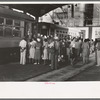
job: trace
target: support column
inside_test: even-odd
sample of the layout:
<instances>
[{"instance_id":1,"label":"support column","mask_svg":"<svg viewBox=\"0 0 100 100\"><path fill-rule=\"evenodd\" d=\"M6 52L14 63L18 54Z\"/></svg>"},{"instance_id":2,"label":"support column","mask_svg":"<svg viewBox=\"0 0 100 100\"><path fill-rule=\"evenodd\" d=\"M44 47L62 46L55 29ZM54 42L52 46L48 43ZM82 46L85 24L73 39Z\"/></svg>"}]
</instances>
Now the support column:
<instances>
[{"instance_id":1,"label":"support column","mask_svg":"<svg viewBox=\"0 0 100 100\"><path fill-rule=\"evenodd\" d=\"M90 25L89 30L89 35L88 35L91 40L92 36L92 27Z\"/></svg>"},{"instance_id":2,"label":"support column","mask_svg":"<svg viewBox=\"0 0 100 100\"><path fill-rule=\"evenodd\" d=\"M51 31L49 27L48 29L49 33L48 31L49 37L51 35Z\"/></svg>"},{"instance_id":3,"label":"support column","mask_svg":"<svg viewBox=\"0 0 100 100\"><path fill-rule=\"evenodd\" d=\"M36 29L35 33L36 37L39 31L38 21L39 17L36 17Z\"/></svg>"}]
</instances>

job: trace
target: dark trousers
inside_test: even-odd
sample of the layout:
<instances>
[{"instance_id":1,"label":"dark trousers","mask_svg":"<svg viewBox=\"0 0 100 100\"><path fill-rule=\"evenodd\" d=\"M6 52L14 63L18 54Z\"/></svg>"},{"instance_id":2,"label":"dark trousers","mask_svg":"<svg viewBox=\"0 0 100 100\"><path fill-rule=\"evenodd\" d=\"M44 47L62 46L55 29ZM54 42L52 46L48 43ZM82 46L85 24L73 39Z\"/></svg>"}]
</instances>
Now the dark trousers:
<instances>
[{"instance_id":1,"label":"dark trousers","mask_svg":"<svg viewBox=\"0 0 100 100\"><path fill-rule=\"evenodd\" d=\"M57 69L58 65L58 54L52 54L51 52L51 68L53 69Z\"/></svg>"}]
</instances>

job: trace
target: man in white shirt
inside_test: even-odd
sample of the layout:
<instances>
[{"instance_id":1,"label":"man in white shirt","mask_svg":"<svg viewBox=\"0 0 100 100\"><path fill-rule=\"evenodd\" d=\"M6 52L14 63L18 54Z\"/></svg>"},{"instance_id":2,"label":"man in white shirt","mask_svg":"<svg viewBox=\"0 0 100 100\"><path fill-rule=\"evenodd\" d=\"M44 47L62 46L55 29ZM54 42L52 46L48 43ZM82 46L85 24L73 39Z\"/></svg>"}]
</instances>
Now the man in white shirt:
<instances>
[{"instance_id":1,"label":"man in white shirt","mask_svg":"<svg viewBox=\"0 0 100 100\"><path fill-rule=\"evenodd\" d=\"M19 44L20 48L20 64L25 65L26 61L26 49L27 41L26 43L25 38L23 38L20 42Z\"/></svg>"},{"instance_id":2,"label":"man in white shirt","mask_svg":"<svg viewBox=\"0 0 100 100\"><path fill-rule=\"evenodd\" d=\"M72 48L75 48L75 38L72 39L74 40L72 40L70 45L71 45Z\"/></svg>"}]
</instances>

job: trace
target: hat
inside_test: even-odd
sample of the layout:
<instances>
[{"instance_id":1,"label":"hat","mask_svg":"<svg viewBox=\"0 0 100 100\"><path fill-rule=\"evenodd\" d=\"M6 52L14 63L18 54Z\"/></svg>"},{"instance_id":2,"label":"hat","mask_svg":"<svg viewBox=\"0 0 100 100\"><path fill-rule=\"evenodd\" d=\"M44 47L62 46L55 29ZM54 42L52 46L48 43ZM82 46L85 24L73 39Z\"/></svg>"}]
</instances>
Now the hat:
<instances>
[{"instance_id":1,"label":"hat","mask_svg":"<svg viewBox=\"0 0 100 100\"><path fill-rule=\"evenodd\" d=\"M44 36L45 39L48 37Z\"/></svg>"},{"instance_id":2,"label":"hat","mask_svg":"<svg viewBox=\"0 0 100 100\"><path fill-rule=\"evenodd\" d=\"M60 39L58 37L54 37L55 41L56 40Z\"/></svg>"},{"instance_id":3,"label":"hat","mask_svg":"<svg viewBox=\"0 0 100 100\"><path fill-rule=\"evenodd\" d=\"M38 33L38 36L40 36L40 33Z\"/></svg>"},{"instance_id":4,"label":"hat","mask_svg":"<svg viewBox=\"0 0 100 100\"><path fill-rule=\"evenodd\" d=\"M43 36L42 34L41 37Z\"/></svg>"},{"instance_id":5,"label":"hat","mask_svg":"<svg viewBox=\"0 0 100 100\"><path fill-rule=\"evenodd\" d=\"M37 41L40 42L40 38L37 38Z\"/></svg>"}]
</instances>

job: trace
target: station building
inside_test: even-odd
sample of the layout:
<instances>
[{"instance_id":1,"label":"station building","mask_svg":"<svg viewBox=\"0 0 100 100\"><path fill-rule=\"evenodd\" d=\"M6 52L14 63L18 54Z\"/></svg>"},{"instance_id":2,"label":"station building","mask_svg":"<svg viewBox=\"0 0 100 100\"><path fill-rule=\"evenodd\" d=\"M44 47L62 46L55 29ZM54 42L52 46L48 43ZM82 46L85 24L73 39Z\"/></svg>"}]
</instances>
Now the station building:
<instances>
[{"instance_id":1,"label":"station building","mask_svg":"<svg viewBox=\"0 0 100 100\"><path fill-rule=\"evenodd\" d=\"M95 38L97 38L99 35L100 31L99 27L100 29L100 5L98 4L86 4L81 3L77 4L72 4L66 5L61 8L58 8L54 10L52 16L55 21L56 22L60 23L58 24L63 26L66 27L70 27L74 29L72 30L76 30L77 29L78 31L82 31L83 33L84 35L85 33L85 38L90 38L91 40L91 38L95 40ZM98 36L97 35L98 33Z\"/></svg>"}]
</instances>

